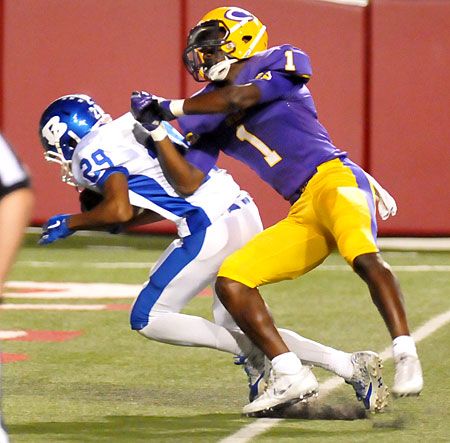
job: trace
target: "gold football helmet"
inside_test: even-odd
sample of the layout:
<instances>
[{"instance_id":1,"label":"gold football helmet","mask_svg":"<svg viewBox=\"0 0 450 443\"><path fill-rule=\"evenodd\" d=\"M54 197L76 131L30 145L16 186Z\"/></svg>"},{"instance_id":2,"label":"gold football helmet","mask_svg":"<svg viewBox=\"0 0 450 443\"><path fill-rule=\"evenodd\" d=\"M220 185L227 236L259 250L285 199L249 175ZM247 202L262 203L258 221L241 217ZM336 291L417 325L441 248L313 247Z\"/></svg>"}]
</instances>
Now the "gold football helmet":
<instances>
[{"instance_id":1,"label":"gold football helmet","mask_svg":"<svg viewBox=\"0 0 450 443\"><path fill-rule=\"evenodd\" d=\"M197 25L190 31L187 41L187 46L184 52L183 59L188 70L195 80L200 81L210 80L214 81L223 80L228 73L230 65L236 61L252 57L256 53L266 50L268 39L266 28L254 15L243 9L235 7L221 7L213 10L205 15Z\"/></svg>"}]
</instances>

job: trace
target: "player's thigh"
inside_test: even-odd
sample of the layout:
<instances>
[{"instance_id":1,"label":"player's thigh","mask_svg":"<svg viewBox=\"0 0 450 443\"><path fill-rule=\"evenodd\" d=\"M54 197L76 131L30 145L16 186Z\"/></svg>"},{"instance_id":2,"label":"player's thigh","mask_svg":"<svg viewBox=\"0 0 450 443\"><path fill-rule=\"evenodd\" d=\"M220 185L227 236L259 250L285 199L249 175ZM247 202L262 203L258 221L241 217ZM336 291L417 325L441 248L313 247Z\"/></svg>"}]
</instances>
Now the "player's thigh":
<instances>
[{"instance_id":1,"label":"player's thigh","mask_svg":"<svg viewBox=\"0 0 450 443\"><path fill-rule=\"evenodd\" d=\"M351 264L356 257L364 253L379 252L376 243L377 227L376 223L375 204L371 187L363 171L357 166L351 168L344 164L341 172L331 173L323 183L320 192L316 192L317 198L315 205L316 211L320 219L332 235L342 256Z\"/></svg>"},{"instance_id":2,"label":"player's thigh","mask_svg":"<svg viewBox=\"0 0 450 443\"><path fill-rule=\"evenodd\" d=\"M206 262L212 262L216 264L215 275L224 260L231 254L242 247L256 235L262 231L262 223L256 206L252 201L242 207L226 213L207 228L204 245L198 256L197 260L199 263Z\"/></svg>"},{"instance_id":3,"label":"player's thigh","mask_svg":"<svg viewBox=\"0 0 450 443\"><path fill-rule=\"evenodd\" d=\"M242 248L226 259L219 271L219 276L226 277L242 283L249 287L253 287L284 280L297 278L314 268L319 264L329 255L331 248L325 237L311 226L297 223L287 218L260 233Z\"/></svg>"},{"instance_id":4,"label":"player's thigh","mask_svg":"<svg viewBox=\"0 0 450 443\"><path fill-rule=\"evenodd\" d=\"M252 203L230 213L226 213L205 230L182 239L175 240L161 256L151 271L149 281L138 297L133 308L132 317L139 313L139 318L146 318L150 315L159 315L171 312L179 312L191 299L208 286L214 283L219 268L225 258L240 247L261 230L261 224L258 213L253 210Z\"/></svg>"},{"instance_id":5,"label":"player's thigh","mask_svg":"<svg viewBox=\"0 0 450 443\"><path fill-rule=\"evenodd\" d=\"M133 329L141 329L147 325L150 315L160 315L168 313L180 312L183 307L199 292L211 282L207 280L207 275L211 273L209 268L205 266L202 273L198 273L198 269L195 265L204 244L205 230L183 239L178 239L171 243L158 260L151 271L149 280L140 293L133 306L130 319ZM216 265L216 272L219 265Z\"/></svg>"},{"instance_id":6,"label":"player's thigh","mask_svg":"<svg viewBox=\"0 0 450 443\"><path fill-rule=\"evenodd\" d=\"M214 277L214 281L218 270L223 261L230 255L242 247L263 229L258 209L254 203L251 202L233 211L222 217L219 223L214 223L213 227L208 233L208 235L214 236L216 252L213 258L218 264ZM213 288L213 307L212 307L215 323L229 329L239 329L231 316L219 300ZM211 250L208 254L203 257L208 261ZM222 239L219 243L218 238ZM218 249L220 244L223 245Z\"/></svg>"}]
</instances>

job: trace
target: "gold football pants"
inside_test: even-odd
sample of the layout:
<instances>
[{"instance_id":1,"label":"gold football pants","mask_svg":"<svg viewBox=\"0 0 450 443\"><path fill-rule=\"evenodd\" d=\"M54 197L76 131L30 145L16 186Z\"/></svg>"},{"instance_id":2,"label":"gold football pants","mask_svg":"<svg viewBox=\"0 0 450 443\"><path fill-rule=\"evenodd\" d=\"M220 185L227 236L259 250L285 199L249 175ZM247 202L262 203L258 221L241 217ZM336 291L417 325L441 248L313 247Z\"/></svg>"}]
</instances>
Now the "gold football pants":
<instances>
[{"instance_id":1,"label":"gold football pants","mask_svg":"<svg viewBox=\"0 0 450 443\"><path fill-rule=\"evenodd\" d=\"M335 159L319 166L316 173L307 184L299 199L292 206L287 217L278 223L257 235L248 243L225 260L219 271L218 276L226 277L252 287L299 277L319 265L337 246L341 254L351 266L357 256L367 253L378 252L376 241L376 221L374 195L370 184L364 172L359 166L348 160Z\"/></svg>"}]
</instances>

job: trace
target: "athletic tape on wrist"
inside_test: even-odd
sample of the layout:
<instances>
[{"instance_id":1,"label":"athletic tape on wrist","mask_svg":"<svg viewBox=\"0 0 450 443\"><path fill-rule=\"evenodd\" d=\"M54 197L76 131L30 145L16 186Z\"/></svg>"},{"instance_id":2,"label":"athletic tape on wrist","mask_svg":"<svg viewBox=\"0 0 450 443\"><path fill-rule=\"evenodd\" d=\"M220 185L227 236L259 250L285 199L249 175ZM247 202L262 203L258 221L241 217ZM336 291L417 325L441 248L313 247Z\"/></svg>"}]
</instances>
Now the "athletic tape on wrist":
<instances>
[{"instance_id":1,"label":"athletic tape on wrist","mask_svg":"<svg viewBox=\"0 0 450 443\"><path fill-rule=\"evenodd\" d=\"M176 117L180 117L185 115L183 109L185 99L178 99L176 100L171 100L169 107L170 110L172 114Z\"/></svg>"},{"instance_id":2,"label":"athletic tape on wrist","mask_svg":"<svg viewBox=\"0 0 450 443\"><path fill-rule=\"evenodd\" d=\"M152 138L155 142L158 142L164 139L168 135L166 130L163 124L160 124L157 128L149 132Z\"/></svg>"}]
</instances>

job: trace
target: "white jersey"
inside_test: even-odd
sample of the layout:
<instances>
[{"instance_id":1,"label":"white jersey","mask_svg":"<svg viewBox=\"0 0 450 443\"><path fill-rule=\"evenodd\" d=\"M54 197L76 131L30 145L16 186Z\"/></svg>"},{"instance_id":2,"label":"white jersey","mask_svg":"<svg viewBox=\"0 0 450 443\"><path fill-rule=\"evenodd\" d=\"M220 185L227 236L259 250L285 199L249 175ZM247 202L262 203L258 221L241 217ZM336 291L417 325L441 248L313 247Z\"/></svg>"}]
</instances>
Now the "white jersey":
<instances>
[{"instance_id":1,"label":"white jersey","mask_svg":"<svg viewBox=\"0 0 450 443\"><path fill-rule=\"evenodd\" d=\"M204 182L195 193L186 198L180 197L166 179L154 151L138 141L142 136L142 127L136 122L130 112L114 120L87 134L77 145L72 158L72 172L78 186L101 193L104 182L111 174L119 172L127 176L129 189L129 197L131 205L151 210L176 223L179 237L184 237L206 228L229 209L241 192L239 187L226 171L215 168L210 171ZM170 125L164 122L172 141L177 144L186 146L183 137Z\"/></svg>"}]
</instances>

